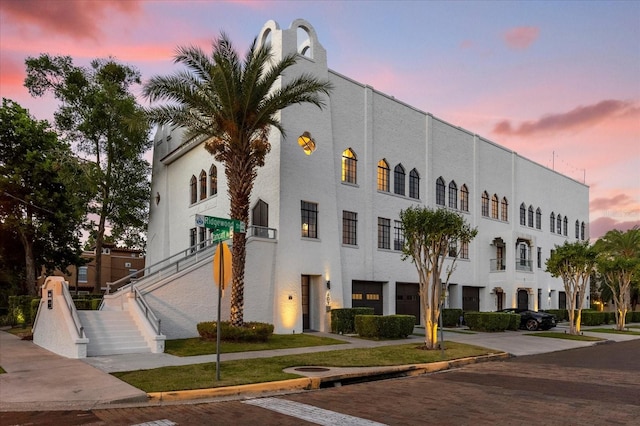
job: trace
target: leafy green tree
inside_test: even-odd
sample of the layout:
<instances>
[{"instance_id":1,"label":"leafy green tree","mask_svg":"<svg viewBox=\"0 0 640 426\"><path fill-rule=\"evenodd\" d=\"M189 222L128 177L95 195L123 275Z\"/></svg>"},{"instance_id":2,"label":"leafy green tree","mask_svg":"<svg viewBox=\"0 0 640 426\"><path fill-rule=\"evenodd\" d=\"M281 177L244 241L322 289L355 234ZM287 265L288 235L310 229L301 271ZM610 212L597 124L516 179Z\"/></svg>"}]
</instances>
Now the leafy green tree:
<instances>
[{"instance_id":1,"label":"leafy green tree","mask_svg":"<svg viewBox=\"0 0 640 426\"><path fill-rule=\"evenodd\" d=\"M264 165L266 154L271 150L268 138L271 129L275 128L284 134L284 130L279 121L279 111L295 103L309 103L320 107L324 105L320 95L330 93L330 84L305 74L286 82L281 81L285 71L297 62L297 54L290 55L275 61L270 46L258 46L255 38L242 62L227 36L223 33L220 38L213 41L211 57L197 47L179 47L174 62L184 65L187 69L170 76L155 76L144 86L144 94L152 101L168 101L167 104L153 108L149 112L152 122L182 126L187 130L186 138L197 137L203 138L205 149L224 165L230 200L230 217L248 224L250 198L258 168ZM235 327L243 325L244 293L244 276L246 252L246 238L244 233L233 233L232 259L231 322Z\"/></svg>"},{"instance_id":2,"label":"leafy green tree","mask_svg":"<svg viewBox=\"0 0 640 426\"><path fill-rule=\"evenodd\" d=\"M36 294L36 277L44 267L49 273L56 268L66 272L66 266L78 264L80 256L80 229L86 213L87 203L92 192L87 176L86 167L73 155L69 145L58 140L57 134L51 130L48 122L34 120L25 109L11 100L3 99L0 115L0 226L3 236L2 241L3 249L0 253L5 258L13 256L11 245L20 240L25 270L21 293Z\"/></svg>"},{"instance_id":3,"label":"leafy green tree","mask_svg":"<svg viewBox=\"0 0 640 426\"><path fill-rule=\"evenodd\" d=\"M101 291L102 248L107 224L111 225L111 233L116 240L123 240L141 249L144 243L143 234L146 228L150 190L149 174L150 166L143 156L150 147L149 126L144 110L140 107L131 91L133 85L140 84L140 74L135 68L120 64L111 58L93 60L89 69L73 65L72 58L65 56L51 57L45 53L36 58L28 58L25 85L33 96L41 96L49 91L62 103L55 115L55 122L62 135L95 165L91 177L96 190L89 208L90 217L97 217L97 222L89 221L89 228L95 231L96 271L95 294Z\"/></svg>"},{"instance_id":4,"label":"leafy green tree","mask_svg":"<svg viewBox=\"0 0 640 426\"><path fill-rule=\"evenodd\" d=\"M426 207L410 207L400 212L400 217L405 238L403 249L403 260L410 258L415 265L419 276L419 290L421 306L424 317L425 331L425 349L436 349L438 341L437 334L439 318L451 274L454 272L457 260L463 248L471 242L477 234L477 228L471 228L461 215L446 209L433 209ZM443 282L442 278L442 272L446 274Z\"/></svg>"},{"instance_id":5,"label":"leafy green tree","mask_svg":"<svg viewBox=\"0 0 640 426\"><path fill-rule=\"evenodd\" d=\"M570 334L580 334L581 322L581 313L586 296L590 277L596 269L596 253L588 241L579 241L571 243L567 241L561 246L556 245L554 250L546 263L546 269L552 276L562 278L564 289L568 297L568 311L570 326Z\"/></svg>"},{"instance_id":6,"label":"leafy green tree","mask_svg":"<svg viewBox=\"0 0 640 426\"><path fill-rule=\"evenodd\" d=\"M610 289L615 308L616 327L619 331L625 329L626 314L630 308L632 284L640 279L640 228L635 227L625 232L614 230L608 232L596 242L595 247L598 253L597 260L598 271L602 275L605 285Z\"/></svg>"}]
</instances>

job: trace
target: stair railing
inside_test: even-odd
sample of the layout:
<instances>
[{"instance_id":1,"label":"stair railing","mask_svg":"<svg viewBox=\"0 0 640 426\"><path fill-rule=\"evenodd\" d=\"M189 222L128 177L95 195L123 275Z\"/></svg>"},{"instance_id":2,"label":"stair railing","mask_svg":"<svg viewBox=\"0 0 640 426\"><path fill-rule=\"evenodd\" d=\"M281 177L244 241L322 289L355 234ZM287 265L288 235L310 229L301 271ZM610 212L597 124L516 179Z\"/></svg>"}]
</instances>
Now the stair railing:
<instances>
[{"instance_id":1,"label":"stair railing","mask_svg":"<svg viewBox=\"0 0 640 426\"><path fill-rule=\"evenodd\" d=\"M66 284L62 286L63 288L62 293L64 298L71 317L72 319L79 337L84 338L86 337L84 333L84 328L81 324L75 308L75 305Z\"/></svg>"},{"instance_id":2,"label":"stair railing","mask_svg":"<svg viewBox=\"0 0 640 426\"><path fill-rule=\"evenodd\" d=\"M143 296L140 292L136 287L132 287L134 295L134 298L138 304L139 307L144 311L146 320L152 325L157 335L161 335L161 320L156 316L147 303Z\"/></svg>"}]
</instances>

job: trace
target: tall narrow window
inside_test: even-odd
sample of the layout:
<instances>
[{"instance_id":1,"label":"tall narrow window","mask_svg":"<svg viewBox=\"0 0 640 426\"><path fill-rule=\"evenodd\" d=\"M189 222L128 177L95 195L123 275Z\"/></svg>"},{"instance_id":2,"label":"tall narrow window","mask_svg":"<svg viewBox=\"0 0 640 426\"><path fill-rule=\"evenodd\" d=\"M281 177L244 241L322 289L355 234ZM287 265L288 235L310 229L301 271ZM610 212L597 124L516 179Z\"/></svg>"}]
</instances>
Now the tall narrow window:
<instances>
[{"instance_id":1,"label":"tall narrow window","mask_svg":"<svg viewBox=\"0 0 640 426\"><path fill-rule=\"evenodd\" d=\"M436 182L436 204L444 206L445 204L445 182L443 178L439 177Z\"/></svg>"},{"instance_id":2,"label":"tall narrow window","mask_svg":"<svg viewBox=\"0 0 640 426\"><path fill-rule=\"evenodd\" d=\"M448 256L451 257L456 257L458 253L458 241L454 239L452 240L450 240L448 250Z\"/></svg>"},{"instance_id":3,"label":"tall narrow window","mask_svg":"<svg viewBox=\"0 0 640 426\"><path fill-rule=\"evenodd\" d=\"M402 221L394 221L394 250L400 251L403 249L404 243L405 242L403 229L402 225Z\"/></svg>"},{"instance_id":4,"label":"tall narrow window","mask_svg":"<svg viewBox=\"0 0 640 426\"><path fill-rule=\"evenodd\" d=\"M566 236L568 235L568 218L566 215L563 220L563 235Z\"/></svg>"},{"instance_id":5,"label":"tall narrow window","mask_svg":"<svg viewBox=\"0 0 640 426\"><path fill-rule=\"evenodd\" d=\"M538 268L542 268L542 251L541 247L537 247L537 266Z\"/></svg>"},{"instance_id":6,"label":"tall narrow window","mask_svg":"<svg viewBox=\"0 0 640 426\"><path fill-rule=\"evenodd\" d=\"M498 209L499 205L498 196L494 194L491 199L491 217L494 219L498 219Z\"/></svg>"},{"instance_id":7,"label":"tall narrow window","mask_svg":"<svg viewBox=\"0 0 640 426\"><path fill-rule=\"evenodd\" d=\"M449 183L449 207L453 209L457 209L458 195L457 186L454 180Z\"/></svg>"},{"instance_id":8,"label":"tall narrow window","mask_svg":"<svg viewBox=\"0 0 640 426\"><path fill-rule=\"evenodd\" d=\"M483 218L484 217L489 217L489 196L488 194L485 190L482 195L482 203L481 208Z\"/></svg>"},{"instance_id":9,"label":"tall narrow window","mask_svg":"<svg viewBox=\"0 0 640 426\"><path fill-rule=\"evenodd\" d=\"M342 152L342 182L357 184L357 158L351 147Z\"/></svg>"},{"instance_id":10,"label":"tall narrow window","mask_svg":"<svg viewBox=\"0 0 640 426\"><path fill-rule=\"evenodd\" d=\"M343 239L343 244L350 245L357 245L357 212L343 211L343 233L342 231Z\"/></svg>"},{"instance_id":11,"label":"tall narrow window","mask_svg":"<svg viewBox=\"0 0 640 426\"><path fill-rule=\"evenodd\" d=\"M260 198L255 205L252 210L252 219L253 231L252 235L259 237L265 238L269 238L269 231L268 204L262 200Z\"/></svg>"},{"instance_id":12,"label":"tall narrow window","mask_svg":"<svg viewBox=\"0 0 640 426\"><path fill-rule=\"evenodd\" d=\"M542 212L541 212L540 208L537 208L536 211L536 229L541 229Z\"/></svg>"},{"instance_id":13,"label":"tall narrow window","mask_svg":"<svg viewBox=\"0 0 640 426\"><path fill-rule=\"evenodd\" d=\"M469 211L469 192L467 186L463 184L460 190L460 210L467 212Z\"/></svg>"},{"instance_id":14,"label":"tall narrow window","mask_svg":"<svg viewBox=\"0 0 640 426\"><path fill-rule=\"evenodd\" d=\"M317 228L318 224L318 211L317 204L303 201L301 201L301 233L302 237L311 238L317 238L318 236Z\"/></svg>"},{"instance_id":15,"label":"tall narrow window","mask_svg":"<svg viewBox=\"0 0 640 426\"><path fill-rule=\"evenodd\" d=\"M197 202L197 180L195 176L196 175L192 175L190 182L190 196L191 204L193 204Z\"/></svg>"},{"instance_id":16,"label":"tall narrow window","mask_svg":"<svg viewBox=\"0 0 640 426\"><path fill-rule=\"evenodd\" d=\"M88 267L86 266L80 266L78 269L78 282L81 283L87 283L88 281Z\"/></svg>"},{"instance_id":17,"label":"tall narrow window","mask_svg":"<svg viewBox=\"0 0 640 426\"><path fill-rule=\"evenodd\" d=\"M199 177L200 185L200 200L202 200L206 198L207 194L207 176L206 171L202 170Z\"/></svg>"},{"instance_id":18,"label":"tall narrow window","mask_svg":"<svg viewBox=\"0 0 640 426\"><path fill-rule=\"evenodd\" d=\"M209 173L210 187L210 196L217 195L218 189L217 168L215 165L211 165Z\"/></svg>"},{"instance_id":19,"label":"tall narrow window","mask_svg":"<svg viewBox=\"0 0 640 426\"><path fill-rule=\"evenodd\" d=\"M195 252L196 248L197 240L197 228L193 227L195 228L190 228L189 233L189 244L191 253Z\"/></svg>"},{"instance_id":20,"label":"tall narrow window","mask_svg":"<svg viewBox=\"0 0 640 426\"><path fill-rule=\"evenodd\" d=\"M420 178L418 173L416 169L415 168L411 170L409 178L409 197L416 199L420 199L419 190L419 184Z\"/></svg>"},{"instance_id":21,"label":"tall narrow window","mask_svg":"<svg viewBox=\"0 0 640 426\"><path fill-rule=\"evenodd\" d=\"M551 211L550 218L550 232L553 233L555 232L555 214L552 212Z\"/></svg>"},{"instance_id":22,"label":"tall narrow window","mask_svg":"<svg viewBox=\"0 0 640 426\"><path fill-rule=\"evenodd\" d=\"M528 221L527 223L529 227L533 227L534 225L534 211L532 206L530 205L528 209L528 213L527 215Z\"/></svg>"},{"instance_id":23,"label":"tall narrow window","mask_svg":"<svg viewBox=\"0 0 640 426\"><path fill-rule=\"evenodd\" d=\"M504 221L508 221L508 202L505 196L502 200L501 203L501 220Z\"/></svg>"},{"instance_id":24,"label":"tall narrow window","mask_svg":"<svg viewBox=\"0 0 640 426\"><path fill-rule=\"evenodd\" d=\"M580 235L580 225L578 220L576 220L575 225L575 238L578 239L579 239Z\"/></svg>"},{"instance_id":25,"label":"tall narrow window","mask_svg":"<svg viewBox=\"0 0 640 426\"><path fill-rule=\"evenodd\" d=\"M397 164L394 169L394 193L400 195L405 195L405 169L401 164Z\"/></svg>"},{"instance_id":26,"label":"tall narrow window","mask_svg":"<svg viewBox=\"0 0 640 426\"><path fill-rule=\"evenodd\" d=\"M557 234L561 235L562 233L562 216L559 214L556 219L557 227Z\"/></svg>"},{"instance_id":27,"label":"tall narrow window","mask_svg":"<svg viewBox=\"0 0 640 426\"><path fill-rule=\"evenodd\" d=\"M389 178L390 170L387 161L383 159L378 162L377 177L377 189L380 191L389 192Z\"/></svg>"},{"instance_id":28,"label":"tall narrow window","mask_svg":"<svg viewBox=\"0 0 640 426\"><path fill-rule=\"evenodd\" d=\"M526 207L524 203L523 202L520 206L520 225L525 226L526 224Z\"/></svg>"},{"instance_id":29,"label":"tall narrow window","mask_svg":"<svg viewBox=\"0 0 640 426\"><path fill-rule=\"evenodd\" d=\"M469 259L469 243L467 242L463 242L461 243L460 258L465 259Z\"/></svg>"},{"instance_id":30,"label":"tall narrow window","mask_svg":"<svg viewBox=\"0 0 640 426\"><path fill-rule=\"evenodd\" d=\"M205 244L206 238L206 228L204 227L200 227L198 228L199 240L199 249L201 249L205 247L207 245Z\"/></svg>"},{"instance_id":31,"label":"tall narrow window","mask_svg":"<svg viewBox=\"0 0 640 426\"><path fill-rule=\"evenodd\" d=\"M583 222L581 222L581 240L585 240L585 223Z\"/></svg>"},{"instance_id":32,"label":"tall narrow window","mask_svg":"<svg viewBox=\"0 0 640 426\"><path fill-rule=\"evenodd\" d=\"M390 249L390 219L382 218L378 217L378 248L383 249Z\"/></svg>"}]
</instances>

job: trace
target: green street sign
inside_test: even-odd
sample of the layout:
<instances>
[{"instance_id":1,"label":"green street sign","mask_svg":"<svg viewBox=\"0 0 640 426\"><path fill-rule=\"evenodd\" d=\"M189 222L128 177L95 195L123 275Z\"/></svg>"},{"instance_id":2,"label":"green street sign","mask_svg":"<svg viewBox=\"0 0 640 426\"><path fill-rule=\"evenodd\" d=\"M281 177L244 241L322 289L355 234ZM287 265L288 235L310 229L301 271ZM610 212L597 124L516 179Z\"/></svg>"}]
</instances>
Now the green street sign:
<instances>
[{"instance_id":1,"label":"green street sign","mask_svg":"<svg viewBox=\"0 0 640 426\"><path fill-rule=\"evenodd\" d=\"M245 224L239 220L223 218L201 215L196 215L196 226L203 227L214 230L214 238L219 232L223 232L226 230L227 234L229 234L226 239L230 239L230 231L241 233L245 233Z\"/></svg>"}]
</instances>

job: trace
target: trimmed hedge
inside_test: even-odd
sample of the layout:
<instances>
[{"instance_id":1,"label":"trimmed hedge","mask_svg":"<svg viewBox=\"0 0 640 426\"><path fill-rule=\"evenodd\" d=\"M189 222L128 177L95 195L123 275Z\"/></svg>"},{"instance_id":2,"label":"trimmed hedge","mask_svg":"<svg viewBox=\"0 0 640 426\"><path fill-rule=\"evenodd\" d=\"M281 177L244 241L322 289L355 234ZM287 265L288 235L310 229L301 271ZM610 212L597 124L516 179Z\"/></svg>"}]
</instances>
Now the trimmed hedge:
<instances>
[{"instance_id":1,"label":"trimmed hedge","mask_svg":"<svg viewBox=\"0 0 640 426\"><path fill-rule=\"evenodd\" d=\"M637 323L635 322L640 322L640 311L635 311L633 312L632 313L632 322Z\"/></svg>"},{"instance_id":2,"label":"trimmed hedge","mask_svg":"<svg viewBox=\"0 0 640 426\"><path fill-rule=\"evenodd\" d=\"M568 315L568 310L566 309L549 309L544 311L550 314L555 315L557 321L568 321L569 316Z\"/></svg>"},{"instance_id":3,"label":"trimmed hedge","mask_svg":"<svg viewBox=\"0 0 640 426\"><path fill-rule=\"evenodd\" d=\"M416 318L412 315L390 315L386 316L374 315L356 315L355 320L355 330L358 335L362 337L384 339L405 338L413 333Z\"/></svg>"},{"instance_id":4,"label":"trimmed hedge","mask_svg":"<svg viewBox=\"0 0 640 426\"><path fill-rule=\"evenodd\" d=\"M517 316L517 323L519 326L520 320L520 315L518 314L491 312L465 312L465 321L469 329L476 331L491 332L510 330Z\"/></svg>"},{"instance_id":5,"label":"trimmed hedge","mask_svg":"<svg viewBox=\"0 0 640 426\"><path fill-rule=\"evenodd\" d=\"M347 308L331 309L331 332L337 334L352 334L356 332L355 323L355 315L373 315L375 309L367 307L358 307L354 308Z\"/></svg>"},{"instance_id":6,"label":"trimmed hedge","mask_svg":"<svg viewBox=\"0 0 640 426\"><path fill-rule=\"evenodd\" d=\"M599 325L606 324L607 319L607 315L603 312L594 311L588 310L583 310L581 314L581 325L588 326L595 326Z\"/></svg>"},{"instance_id":7,"label":"trimmed hedge","mask_svg":"<svg viewBox=\"0 0 640 426\"><path fill-rule=\"evenodd\" d=\"M13 325L32 325L36 315L40 299L41 298L30 296L9 296L8 321Z\"/></svg>"},{"instance_id":8,"label":"trimmed hedge","mask_svg":"<svg viewBox=\"0 0 640 426\"><path fill-rule=\"evenodd\" d=\"M460 319L463 315L463 309L451 309L447 308L442 310L442 321L444 327L455 327L463 324L460 324Z\"/></svg>"},{"instance_id":9,"label":"trimmed hedge","mask_svg":"<svg viewBox=\"0 0 640 426\"><path fill-rule=\"evenodd\" d=\"M256 322L247 322L241 327L232 326L230 322L225 321L220 323L221 329L221 341L234 342L266 342L273 333L275 327L271 324ZM202 322L197 324L197 329L201 338L207 340L217 340L217 322Z\"/></svg>"},{"instance_id":10,"label":"trimmed hedge","mask_svg":"<svg viewBox=\"0 0 640 426\"><path fill-rule=\"evenodd\" d=\"M97 297L83 298L74 298L73 301L76 309L81 310L97 310L102 302L102 295Z\"/></svg>"}]
</instances>

